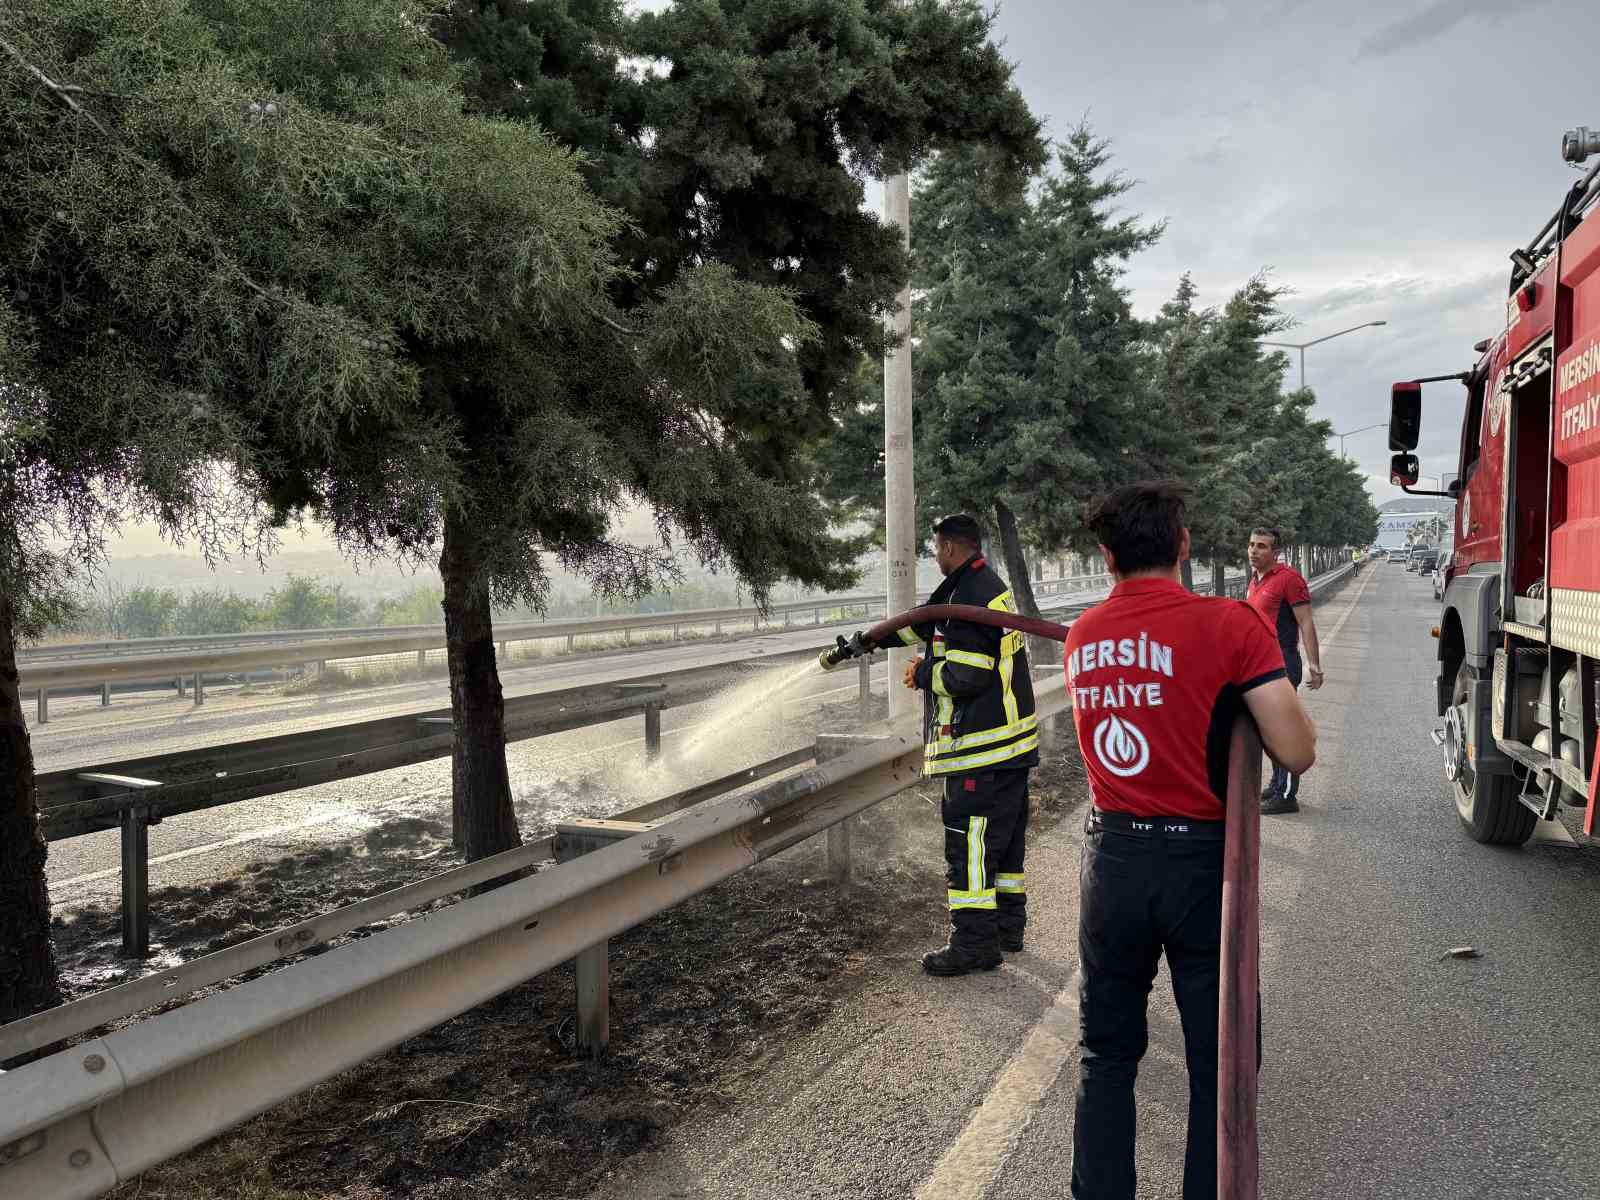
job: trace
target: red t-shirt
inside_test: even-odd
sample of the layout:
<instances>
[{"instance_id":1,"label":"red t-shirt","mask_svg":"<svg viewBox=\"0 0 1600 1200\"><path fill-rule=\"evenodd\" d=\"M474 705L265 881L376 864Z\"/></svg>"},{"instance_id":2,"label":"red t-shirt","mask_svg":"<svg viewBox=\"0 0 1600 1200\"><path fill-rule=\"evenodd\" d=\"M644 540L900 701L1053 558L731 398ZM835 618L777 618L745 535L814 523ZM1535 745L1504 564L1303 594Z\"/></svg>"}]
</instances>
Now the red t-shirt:
<instances>
[{"instance_id":1,"label":"red t-shirt","mask_svg":"<svg viewBox=\"0 0 1600 1200\"><path fill-rule=\"evenodd\" d=\"M1145 578L1119 582L1107 600L1087 610L1071 627L1065 646L1066 676L1080 748L1087 768L1095 806L1104 811L1216 821L1224 819L1229 745L1233 724L1248 690L1285 675L1284 659L1273 635L1253 608L1240 601L1196 596L1172 580Z\"/></svg>"},{"instance_id":2,"label":"red t-shirt","mask_svg":"<svg viewBox=\"0 0 1600 1200\"><path fill-rule=\"evenodd\" d=\"M1299 629L1293 609L1313 602L1308 586L1300 572L1280 562L1275 564L1258 579L1252 574L1247 590L1247 602L1258 611L1275 633L1286 662L1298 659Z\"/></svg>"}]
</instances>

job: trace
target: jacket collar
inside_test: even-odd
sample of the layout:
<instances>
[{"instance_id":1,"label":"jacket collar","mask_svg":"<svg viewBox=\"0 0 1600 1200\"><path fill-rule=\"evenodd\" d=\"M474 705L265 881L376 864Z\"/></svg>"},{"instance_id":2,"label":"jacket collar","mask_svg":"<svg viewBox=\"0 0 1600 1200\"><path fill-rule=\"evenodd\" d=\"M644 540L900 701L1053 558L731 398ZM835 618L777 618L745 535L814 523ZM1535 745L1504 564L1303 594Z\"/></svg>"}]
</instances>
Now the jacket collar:
<instances>
[{"instance_id":1,"label":"jacket collar","mask_svg":"<svg viewBox=\"0 0 1600 1200\"><path fill-rule=\"evenodd\" d=\"M929 600L930 605L944 603L954 592L966 575L987 566L987 560L981 552L970 558L948 576L944 578L935 590Z\"/></svg>"},{"instance_id":2,"label":"jacket collar","mask_svg":"<svg viewBox=\"0 0 1600 1200\"><path fill-rule=\"evenodd\" d=\"M1111 595L1112 599L1130 596L1166 594L1190 595L1188 591L1179 581L1158 577L1139 577L1118 582L1113 589Z\"/></svg>"}]
</instances>

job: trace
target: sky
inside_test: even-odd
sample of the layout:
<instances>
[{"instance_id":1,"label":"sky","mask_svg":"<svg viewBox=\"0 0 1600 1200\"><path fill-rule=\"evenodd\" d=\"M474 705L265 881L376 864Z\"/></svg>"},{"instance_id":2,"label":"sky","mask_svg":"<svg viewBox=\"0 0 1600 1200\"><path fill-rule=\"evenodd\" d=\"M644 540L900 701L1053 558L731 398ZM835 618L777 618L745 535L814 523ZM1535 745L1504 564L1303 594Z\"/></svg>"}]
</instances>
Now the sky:
<instances>
[{"instance_id":1,"label":"sky","mask_svg":"<svg viewBox=\"0 0 1600 1200\"><path fill-rule=\"evenodd\" d=\"M1083 117L1112 144L1115 165L1137 183L1123 207L1168 224L1162 241L1132 262L1126 279L1140 314L1153 314L1188 270L1207 304L1219 304L1252 273L1265 269L1292 292L1286 307L1298 325L1281 340L1302 342L1376 319L1388 322L1309 349L1305 371L1322 415L1343 432L1386 421L1392 381L1464 370L1476 359L1471 345L1502 327L1511 248L1527 242L1555 209L1575 170L1560 160L1560 134L1575 125L1600 126L1600 89L1594 67L1593 0L1201 0L1154 0L1117 4L1054 0L1008 0L994 25L1029 105L1062 137ZM1425 476L1454 471L1462 400L1455 384L1426 388L1421 456ZM1344 450L1367 472L1378 503L1401 494L1387 482L1388 450L1382 428L1347 437ZM161 549L152 531L130 529L118 553L153 553Z\"/></svg>"},{"instance_id":2,"label":"sky","mask_svg":"<svg viewBox=\"0 0 1600 1200\"><path fill-rule=\"evenodd\" d=\"M1217 304L1258 269L1294 291L1285 306L1298 325L1280 340L1302 342L1370 321L1388 321L1307 350L1306 381L1316 391L1319 414L1344 432L1387 420L1391 382L1467 369L1477 357L1471 345L1503 328L1511 249L1532 239L1576 177L1559 153L1562 132L1577 125L1600 126L1600 78L1595 71L1594 0L1210 0L1149 0L1120 4L1008 0L995 25L1030 107L1061 137L1085 116L1137 187L1123 199L1124 209L1169 222L1162 242L1133 261L1126 278L1139 313L1152 314L1189 270L1206 304ZM1447 382L1425 388L1421 470L1430 476L1455 470L1463 389ZM1372 476L1369 488L1378 503L1401 494L1388 483L1387 437L1379 428L1347 438L1344 451Z\"/></svg>"}]
</instances>

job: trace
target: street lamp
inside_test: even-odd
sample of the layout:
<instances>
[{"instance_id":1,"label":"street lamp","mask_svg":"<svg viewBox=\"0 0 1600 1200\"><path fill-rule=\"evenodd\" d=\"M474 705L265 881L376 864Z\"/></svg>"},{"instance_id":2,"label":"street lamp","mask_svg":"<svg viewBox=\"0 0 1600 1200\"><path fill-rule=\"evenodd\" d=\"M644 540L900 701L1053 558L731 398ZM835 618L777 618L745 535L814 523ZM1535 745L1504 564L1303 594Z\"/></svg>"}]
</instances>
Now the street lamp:
<instances>
[{"instance_id":1,"label":"street lamp","mask_svg":"<svg viewBox=\"0 0 1600 1200\"><path fill-rule=\"evenodd\" d=\"M1365 328L1383 326L1387 324L1386 320L1377 320L1352 327L1303 343L1293 343L1263 340L1261 344L1271 346L1298 350L1300 355L1300 387L1303 391L1305 385L1305 350L1310 347Z\"/></svg>"},{"instance_id":2,"label":"street lamp","mask_svg":"<svg viewBox=\"0 0 1600 1200\"><path fill-rule=\"evenodd\" d=\"M1387 427L1388 422L1380 422L1341 433L1335 433L1331 435L1338 438L1340 442L1340 457L1345 458L1344 445L1345 439L1350 436L1375 429Z\"/></svg>"}]
</instances>

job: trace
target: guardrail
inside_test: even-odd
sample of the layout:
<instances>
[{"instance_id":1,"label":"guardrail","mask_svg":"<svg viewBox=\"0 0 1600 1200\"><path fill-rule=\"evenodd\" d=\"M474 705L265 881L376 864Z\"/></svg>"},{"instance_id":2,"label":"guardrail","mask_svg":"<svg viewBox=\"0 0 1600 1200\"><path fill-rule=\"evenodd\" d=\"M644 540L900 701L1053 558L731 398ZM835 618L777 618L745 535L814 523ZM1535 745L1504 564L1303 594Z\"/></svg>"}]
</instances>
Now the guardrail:
<instances>
[{"instance_id":1,"label":"guardrail","mask_svg":"<svg viewBox=\"0 0 1600 1200\"><path fill-rule=\"evenodd\" d=\"M18 655L19 663L64 662L87 657L141 655L179 650L208 651L234 647L427 634L443 635L442 623L408 625L256 631L216 634L173 635L145 638L130 638L23 648ZM685 610L591 618L560 618L548 621L508 623L519 628L532 627L547 630L550 638L566 637L570 630L582 634L598 622L608 622L606 632L627 627L626 622L655 621L653 628L676 620L694 623L705 619L750 620L761 612L750 605L736 608ZM826 596L776 602L768 607L767 613L803 612L817 608L856 607L864 604L881 605L884 597L875 593L843 596ZM1052 596L1109 583L1109 576L1102 573L1032 581L1036 596Z\"/></svg>"},{"instance_id":2,"label":"guardrail","mask_svg":"<svg viewBox=\"0 0 1600 1200\"><path fill-rule=\"evenodd\" d=\"M428 653L446 647L443 625L216 635L94 643L32 649L19 656L20 691L37 695L37 724L48 724L50 691L70 688L99 687L102 707L111 705L111 683L173 683L182 697L186 680L192 682L194 705L204 704L206 678L293 663L318 663L417 653L420 668ZM839 612L834 623L871 615L886 606L882 594L818 598L774 604L764 611L753 606L611 616L592 619L501 623L495 630L502 660L508 660L510 643L551 640L564 641L569 652L575 649L577 638L621 633L627 645L635 632L671 629L675 638L685 629L710 628L719 637L724 625L750 624L757 630L774 616L783 616L786 629L794 614L810 612L817 627L825 624L824 615ZM1109 583L1105 575L1034 582L1036 594L1055 597Z\"/></svg>"},{"instance_id":3,"label":"guardrail","mask_svg":"<svg viewBox=\"0 0 1600 1200\"><path fill-rule=\"evenodd\" d=\"M430 710L249 741L41 773L35 778L42 830L49 841L120 829L120 902L123 954L140 959L149 954L148 828L170 817L447 756L452 750L452 717L449 709ZM647 756L659 754L661 710L703 699L727 680L728 666L690 668L643 679L512 698L506 701L506 739L512 742L642 714ZM864 700L869 688L864 661L860 689ZM797 658L815 652L808 648L794 652ZM1074 613L1091 601L1071 605Z\"/></svg>"},{"instance_id":4,"label":"guardrail","mask_svg":"<svg viewBox=\"0 0 1600 1200\"><path fill-rule=\"evenodd\" d=\"M191 960L173 968L151 973L0 1027L0 1062L8 1061L278 961L289 959L374 921L415 909L557 858L562 838L560 830L540 835L518 847L333 910ZM640 824L659 821L702 802L817 759L817 748L811 745L613 815L608 823Z\"/></svg>"},{"instance_id":5,"label":"guardrail","mask_svg":"<svg viewBox=\"0 0 1600 1200\"><path fill-rule=\"evenodd\" d=\"M231 744L42 773L36 776L41 829L53 841L119 828L121 835L121 908L123 952L130 957L145 958L149 951L148 828L166 818L447 756L452 752L453 727L450 709L437 709ZM706 699L725 685L739 664L685 669L638 680L509 698L505 703L505 737L511 742L643 715L647 758L660 754L662 710Z\"/></svg>"},{"instance_id":6,"label":"guardrail","mask_svg":"<svg viewBox=\"0 0 1600 1200\"><path fill-rule=\"evenodd\" d=\"M46 1200L95 1197L145 1170L564 961L579 959L580 1023L587 1045L605 1037L604 950L607 939L767 857L825 830L920 781L922 746L908 731L896 731L874 743L745 795L710 801L663 823L634 811L608 822L617 826L631 817L646 827L539 873L264 976L29 1063L3 1077L7 1103L0 1115L0 1193ZM357 915L369 921L374 913L357 905L296 926L174 971L183 986L275 951L256 966L315 943ZM531 854L559 850L560 833L548 840L388 895L405 905L424 893L436 897L490 879L527 868ZM1067 709L1064 680L1058 674L1035 691L1041 721ZM126 985L118 1003L153 996L160 974ZM59 1018L56 1026L31 1025L33 1048L74 1022ZM1313 580L1313 592L1322 592L1354 571L1348 565ZM99 1009L79 1008L73 1021L112 1011L117 1006L102 999Z\"/></svg>"}]
</instances>

